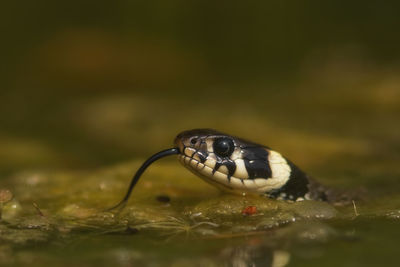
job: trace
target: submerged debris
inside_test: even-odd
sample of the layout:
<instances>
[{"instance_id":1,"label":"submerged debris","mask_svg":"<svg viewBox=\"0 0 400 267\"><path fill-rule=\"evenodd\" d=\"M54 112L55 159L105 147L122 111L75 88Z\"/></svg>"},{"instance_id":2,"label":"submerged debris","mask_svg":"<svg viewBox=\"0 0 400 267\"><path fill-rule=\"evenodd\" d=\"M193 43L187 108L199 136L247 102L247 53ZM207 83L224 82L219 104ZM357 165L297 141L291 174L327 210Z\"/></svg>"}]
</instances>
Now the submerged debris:
<instances>
[{"instance_id":1,"label":"submerged debris","mask_svg":"<svg viewBox=\"0 0 400 267\"><path fill-rule=\"evenodd\" d=\"M171 200L169 196L165 195L158 195L156 198L157 201L163 203L169 203Z\"/></svg>"}]
</instances>

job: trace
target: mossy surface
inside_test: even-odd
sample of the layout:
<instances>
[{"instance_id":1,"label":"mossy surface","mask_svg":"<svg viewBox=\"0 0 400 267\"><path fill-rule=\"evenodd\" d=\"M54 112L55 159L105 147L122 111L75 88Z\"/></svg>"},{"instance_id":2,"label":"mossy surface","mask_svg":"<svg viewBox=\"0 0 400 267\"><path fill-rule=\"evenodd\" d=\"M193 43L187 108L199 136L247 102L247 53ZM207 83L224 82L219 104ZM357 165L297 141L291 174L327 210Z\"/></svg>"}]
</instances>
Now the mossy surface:
<instances>
[{"instance_id":1,"label":"mossy surface","mask_svg":"<svg viewBox=\"0 0 400 267\"><path fill-rule=\"evenodd\" d=\"M393 195L390 206L384 200L373 198L351 206L335 207L325 202L307 201L291 203L252 196L240 196L221 193L182 168L179 163L171 159L154 163L135 189L127 206L123 209L110 212L106 210L122 198L131 174L141 164L139 160L88 172L23 172L2 181L10 190L6 195L8 201L2 207L0 260L4 263L20 265L30 263L35 266L55 263L65 266L78 263L83 265L138 264L184 266L188 264L198 266L217 266L229 262L233 264L244 262L248 263L260 261L272 263L277 261L313 264L318 265L318 257L332 257L345 246L359 254L361 247L371 246L372 239L382 243L385 239L396 241L389 236L398 225L400 214ZM257 207L254 214L246 215L241 212L248 206ZM383 250L375 248L373 253L390 254L391 248ZM11 191L13 195L12 201L9 197Z\"/></svg>"}]
</instances>

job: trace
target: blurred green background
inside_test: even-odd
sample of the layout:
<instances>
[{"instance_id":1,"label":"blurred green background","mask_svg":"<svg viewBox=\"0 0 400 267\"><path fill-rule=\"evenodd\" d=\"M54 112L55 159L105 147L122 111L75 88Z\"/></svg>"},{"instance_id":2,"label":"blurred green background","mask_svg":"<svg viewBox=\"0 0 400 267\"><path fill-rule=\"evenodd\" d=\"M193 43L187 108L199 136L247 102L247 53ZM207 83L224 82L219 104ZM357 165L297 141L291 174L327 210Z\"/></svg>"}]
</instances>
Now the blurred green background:
<instances>
[{"instance_id":1,"label":"blurred green background","mask_svg":"<svg viewBox=\"0 0 400 267\"><path fill-rule=\"evenodd\" d=\"M325 139L340 138L353 142L367 140L378 157L390 152L397 156L400 149L398 120L400 105L399 50L400 42L398 13L400 5L397 1L378 2L374 1L300 1L118 1L8 1L3 3L1 10L1 59L0 80L1 94L0 117L0 173L9 174L25 168L54 169L89 168L111 164L139 155L143 156L168 146L179 131L190 128L211 127L259 141L295 156L297 152L306 159L311 153L302 151L313 145L313 136L321 136ZM305 146L296 147L296 138L310 140Z\"/></svg>"}]
</instances>

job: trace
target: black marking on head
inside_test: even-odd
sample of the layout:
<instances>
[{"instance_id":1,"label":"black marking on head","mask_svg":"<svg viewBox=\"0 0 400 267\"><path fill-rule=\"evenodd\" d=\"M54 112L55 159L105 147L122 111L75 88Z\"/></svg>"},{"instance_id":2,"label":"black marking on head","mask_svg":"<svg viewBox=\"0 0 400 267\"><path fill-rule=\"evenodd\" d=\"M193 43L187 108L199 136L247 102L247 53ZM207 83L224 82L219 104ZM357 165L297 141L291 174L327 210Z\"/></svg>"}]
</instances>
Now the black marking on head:
<instances>
[{"instance_id":1,"label":"black marking on head","mask_svg":"<svg viewBox=\"0 0 400 267\"><path fill-rule=\"evenodd\" d=\"M203 163L207 160L208 154L207 152L203 151L197 151L197 154L199 158L201 163Z\"/></svg>"},{"instance_id":2,"label":"black marking on head","mask_svg":"<svg viewBox=\"0 0 400 267\"><path fill-rule=\"evenodd\" d=\"M221 165L222 167L222 163L218 161L217 161L212 171L212 175L213 174L218 170Z\"/></svg>"},{"instance_id":3,"label":"black marking on head","mask_svg":"<svg viewBox=\"0 0 400 267\"><path fill-rule=\"evenodd\" d=\"M215 166L212 171L213 175L221 166L227 166L225 167L229 170L228 171L227 177L230 182L231 177L232 177L236 170L236 166L235 162L229 159L225 159L217 158L217 160Z\"/></svg>"},{"instance_id":4,"label":"black marking on head","mask_svg":"<svg viewBox=\"0 0 400 267\"><path fill-rule=\"evenodd\" d=\"M269 152L265 148L261 147L249 147L245 148L242 148L243 152L243 157L244 163L250 179L261 178L271 178L272 174L270 166L268 160Z\"/></svg>"},{"instance_id":5,"label":"black marking on head","mask_svg":"<svg viewBox=\"0 0 400 267\"><path fill-rule=\"evenodd\" d=\"M236 169L236 165L234 161L230 160L228 160L223 164L227 167L228 171L228 178L230 181L231 176L235 173Z\"/></svg>"}]
</instances>

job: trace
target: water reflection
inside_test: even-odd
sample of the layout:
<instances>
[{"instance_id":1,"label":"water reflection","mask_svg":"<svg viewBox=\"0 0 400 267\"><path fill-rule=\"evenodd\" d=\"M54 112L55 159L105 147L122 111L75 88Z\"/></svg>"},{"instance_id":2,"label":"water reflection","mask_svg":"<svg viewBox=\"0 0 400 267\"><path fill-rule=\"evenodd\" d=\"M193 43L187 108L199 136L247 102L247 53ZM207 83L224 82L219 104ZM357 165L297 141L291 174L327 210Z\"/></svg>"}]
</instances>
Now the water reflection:
<instances>
[{"instance_id":1,"label":"water reflection","mask_svg":"<svg viewBox=\"0 0 400 267\"><path fill-rule=\"evenodd\" d=\"M241 267L247 267L249 266L254 267L258 266L269 267L282 267L286 266L290 261L290 252L283 250L276 250L264 244L260 244L260 239L256 238L251 240L245 245L234 247L228 247L221 251L221 256L224 260L224 266Z\"/></svg>"}]
</instances>

